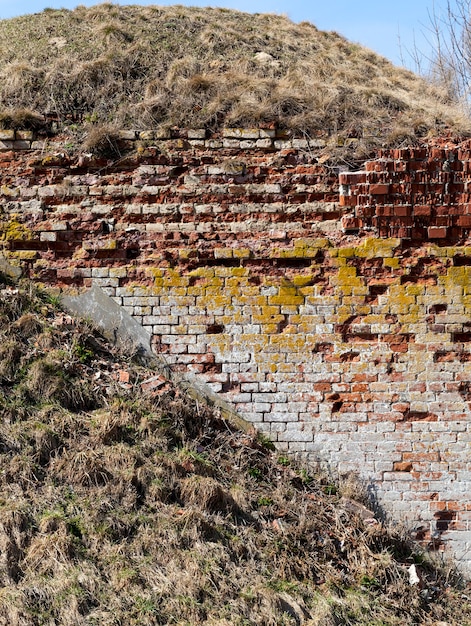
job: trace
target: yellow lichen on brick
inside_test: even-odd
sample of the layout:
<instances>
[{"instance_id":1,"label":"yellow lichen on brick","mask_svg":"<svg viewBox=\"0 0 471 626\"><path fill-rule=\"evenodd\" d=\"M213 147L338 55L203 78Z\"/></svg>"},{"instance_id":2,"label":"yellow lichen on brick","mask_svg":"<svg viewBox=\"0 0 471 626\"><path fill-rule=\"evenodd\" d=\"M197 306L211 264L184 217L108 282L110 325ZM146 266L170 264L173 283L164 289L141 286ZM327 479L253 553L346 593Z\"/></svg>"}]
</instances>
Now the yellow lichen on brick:
<instances>
[{"instance_id":1,"label":"yellow lichen on brick","mask_svg":"<svg viewBox=\"0 0 471 626\"><path fill-rule=\"evenodd\" d=\"M294 315L298 313L299 311L299 305L295 304L291 304L289 305L285 305L280 307L280 310L282 314L287 315Z\"/></svg>"},{"instance_id":2,"label":"yellow lichen on brick","mask_svg":"<svg viewBox=\"0 0 471 626\"><path fill-rule=\"evenodd\" d=\"M225 248L215 248L214 251L214 258L217 259L228 259L233 258L233 249L224 247Z\"/></svg>"},{"instance_id":3,"label":"yellow lichen on brick","mask_svg":"<svg viewBox=\"0 0 471 626\"><path fill-rule=\"evenodd\" d=\"M352 314L352 310L350 306L340 305L336 311L335 316L335 320L340 324L344 323L344 322L350 318Z\"/></svg>"},{"instance_id":4,"label":"yellow lichen on brick","mask_svg":"<svg viewBox=\"0 0 471 626\"><path fill-rule=\"evenodd\" d=\"M254 323L259 323L263 324L276 323L284 320L284 316L279 313L279 307L264 306L266 307L262 307L260 314L253 314L252 319Z\"/></svg>"},{"instance_id":5,"label":"yellow lichen on brick","mask_svg":"<svg viewBox=\"0 0 471 626\"><path fill-rule=\"evenodd\" d=\"M277 248L270 250L270 258L278 258L282 259L287 258L294 258L296 257L295 248L291 248L275 249Z\"/></svg>"},{"instance_id":6,"label":"yellow lichen on brick","mask_svg":"<svg viewBox=\"0 0 471 626\"><path fill-rule=\"evenodd\" d=\"M11 219L8 221L0 223L0 239L8 241L28 241L33 239L33 232L18 220L16 215L11 215Z\"/></svg>"},{"instance_id":7,"label":"yellow lichen on brick","mask_svg":"<svg viewBox=\"0 0 471 626\"><path fill-rule=\"evenodd\" d=\"M307 248L311 248L317 250L331 248L332 246L331 242L326 238L301 238L296 240L293 247Z\"/></svg>"},{"instance_id":8,"label":"yellow lichen on brick","mask_svg":"<svg viewBox=\"0 0 471 626\"><path fill-rule=\"evenodd\" d=\"M470 284L471 280L471 267L467 266L461 266L457 267L449 267L446 276L438 276L438 284L444 284L447 290L451 287L456 286L466 286Z\"/></svg>"},{"instance_id":9,"label":"yellow lichen on brick","mask_svg":"<svg viewBox=\"0 0 471 626\"><path fill-rule=\"evenodd\" d=\"M342 267L347 265L348 258L346 257L340 257L337 255L335 256L330 258L329 261L329 265L333 268L337 268Z\"/></svg>"},{"instance_id":10,"label":"yellow lichen on brick","mask_svg":"<svg viewBox=\"0 0 471 626\"><path fill-rule=\"evenodd\" d=\"M221 288L217 286L213 286L207 285L204 291L204 292L207 297L215 296L219 296L221 293Z\"/></svg>"},{"instance_id":11,"label":"yellow lichen on brick","mask_svg":"<svg viewBox=\"0 0 471 626\"><path fill-rule=\"evenodd\" d=\"M151 277L154 278L162 278L163 276L163 271L161 268L153 267L146 267L145 270L146 275Z\"/></svg>"},{"instance_id":12,"label":"yellow lichen on brick","mask_svg":"<svg viewBox=\"0 0 471 626\"><path fill-rule=\"evenodd\" d=\"M178 300L180 305L184 305L183 301L181 300L193 302L192 301L192 300L189 296L188 292L188 288L185 286L181 286L177 287L173 286L171 289L171 295L176 298L178 298ZM167 285L163 286L167 287Z\"/></svg>"},{"instance_id":13,"label":"yellow lichen on brick","mask_svg":"<svg viewBox=\"0 0 471 626\"><path fill-rule=\"evenodd\" d=\"M389 290L389 296L388 300L394 303L412 305L416 303L416 299L414 295L408 294L404 285L392 285Z\"/></svg>"},{"instance_id":14,"label":"yellow lichen on brick","mask_svg":"<svg viewBox=\"0 0 471 626\"><path fill-rule=\"evenodd\" d=\"M18 197L19 193L19 188L13 188L9 187L6 185L2 185L0 189L0 194L4 196L13 198Z\"/></svg>"},{"instance_id":15,"label":"yellow lichen on brick","mask_svg":"<svg viewBox=\"0 0 471 626\"><path fill-rule=\"evenodd\" d=\"M261 333L268 335L272 335L278 332L279 330L278 324L272 323L262 323L261 326Z\"/></svg>"},{"instance_id":16,"label":"yellow lichen on brick","mask_svg":"<svg viewBox=\"0 0 471 626\"><path fill-rule=\"evenodd\" d=\"M314 260L320 250L323 250L328 248L332 245L328 239L298 239L294 245L294 249L292 255L295 258L301 258L310 259Z\"/></svg>"},{"instance_id":17,"label":"yellow lichen on brick","mask_svg":"<svg viewBox=\"0 0 471 626\"><path fill-rule=\"evenodd\" d=\"M174 289L180 287L187 287L189 283L188 277L183 277L175 272L171 272L164 277L164 286Z\"/></svg>"},{"instance_id":18,"label":"yellow lichen on brick","mask_svg":"<svg viewBox=\"0 0 471 626\"><path fill-rule=\"evenodd\" d=\"M269 342L269 336L265 334L253 334L248 333L240 335L239 344L242 349L254 350L258 351L264 349L268 346Z\"/></svg>"},{"instance_id":19,"label":"yellow lichen on brick","mask_svg":"<svg viewBox=\"0 0 471 626\"><path fill-rule=\"evenodd\" d=\"M230 339L227 335L223 334L216 334L211 336L211 347L214 352L220 355L220 359L223 360L226 358L226 355L229 355L231 351L231 346Z\"/></svg>"},{"instance_id":20,"label":"yellow lichen on brick","mask_svg":"<svg viewBox=\"0 0 471 626\"><path fill-rule=\"evenodd\" d=\"M285 248L272 248L269 253L269 258L278 258L282 259L299 258L313 259L317 254L320 249L328 248L330 246L330 242L326 239L299 239L294 242L294 246Z\"/></svg>"},{"instance_id":21,"label":"yellow lichen on brick","mask_svg":"<svg viewBox=\"0 0 471 626\"><path fill-rule=\"evenodd\" d=\"M224 278L232 277L233 276L232 272L234 268L233 267L217 266L214 269L215 276L218 276Z\"/></svg>"},{"instance_id":22,"label":"yellow lichen on brick","mask_svg":"<svg viewBox=\"0 0 471 626\"><path fill-rule=\"evenodd\" d=\"M232 298L232 300L243 306L257 306L261 307L267 305L267 297L259 295L249 296L241 295L236 293Z\"/></svg>"},{"instance_id":23,"label":"yellow lichen on brick","mask_svg":"<svg viewBox=\"0 0 471 626\"><path fill-rule=\"evenodd\" d=\"M357 287L361 286L365 283L362 278L357 276L357 271L355 267L348 266L344 266L339 268L337 275L331 278L331 284L339 287L342 289L348 287Z\"/></svg>"},{"instance_id":24,"label":"yellow lichen on brick","mask_svg":"<svg viewBox=\"0 0 471 626\"><path fill-rule=\"evenodd\" d=\"M355 307L355 313L358 315L369 315L371 312L371 308L369 304L359 304L353 303Z\"/></svg>"},{"instance_id":25,"label":"yellow lichen on brick","mask_svg":"<svg viewBox=\"0 0 471 626\"><path fill-rule=\"evenodd\" d=\"M308 247L295 247L293 251L292 257L295 258L302 258L311 259L317 252L317 250L313 250L312 248Z\"/></svg>"},{"instance_id":26,"label":"yellow lichen on brick","mask_svg":"<svg viewBox=\"0 0 471 626\"><path fill-rule=\"evenodd\" d=\"M420 296L424 291L424 286L419 284L408 284L406 285L405 286L405 294L416 297L414 296Z\"/></svg>"},{"instance_id":27,"label":"yellow lichen on brick","mask_svg":"<svg viewBox=\"0 0 471 626\"><path fill-rule=\"evenodd\" d=\"M356 256L356 250L353 246L348 248L342 248L338 250L338 257L343 258L350 258Z\"/></svg>"},{"instance_id":28,"label":"yellow lichen on brick","mask_svg":"<svg viewBox=\"0 0 471 626\"><path fill-rule=\"evenodd\" d=\"M76 261L86 259L90 258L89 257L89 253L83 248L77 248L74 252L72 256L72 260Z\"/></svg>"},{"instance_id":29,"label":"yellow lichen on brick","mask_svg":"<svg viewBox=\"0 0 471 626\"><path fill-rule=\"evenodd\" d=\"M298 292L300 296L301 295L305 298L314 298L317 296L319 288L315 286L305 286L307 287L302 287L298 288Z\"/></svg>"},{"instance_id":30,"label":"yellow lichen on brick","mask_svg":"<svg viewBox=\"0 0 471 626\"><path fill-rule=\"evenodd\" d=\"M216 294L209 297L207 296L203 298L205 304L206 304L208 311L210 311L212 306L215 310L222 307L231 307L231 300L225 295Z\"/></svg>"},{"instance_id":31,"label":"yellow lichen on brick","mask_svg":"<svg viewBox=\"0 0 471 626\"><path fill-rule=\"evenodd\" d=\"M279 295L269 296L268 299L268 305L293 306L297 306L303 304L305 300L304 296L298 294L296 290L288 290L290 289L282 290L280 289Z\"/></svg>"},{"instance_id":32,"label":"yellow lichen on brick","mask_svg":"<svg viewBox=\"0 0 471 626\"><path fill-rule=\"evenodd\" d=\"M252 297L253 296L260 297L264 297L263 295L261 296L260 289L258 285L256 286L248 284L245 280L240 280L238 285L239 289L239 294L242 289L243 291L243 295Z\"/></svg>"},{"instance_id":33,"label":"yellow lichen on brick","mask_svg":"<svg viewBox=\"0 0 471 626\"><path fill-rule=\"evenodd\" d=\"M298 353L304 350L306 346L305 338L299 335L295 334L287 334L283 333L281 334L275 334L270 337L270 345L277 346L279 350L290 351L288 352Z\"/></svg>"},{"instance_id":34,"label":"yellow lichen on brick","mask_svg":"<svg viewBox=\"0 0 471 626\"><path fill-rule=\"evenodd\" d=\"M456 255L469 255L469 252L467 252L467 248L462 246L453 246L449 247L444 247L441 253L437 252L437 256L445 256L451 258L455 256ZM440 249L438 246L436 247Z\"/></svg>"},{"instance_id":35,"label":"yellow lichen on brick","mask_svg":"<svg viewBox=\"0 0 471 626\"><path fill-rule=\"evenodd\" d=\"M367 324L380 324L384 323L384 315L376 313L372 314L369 314L365 315L362 319L362 323Z\"/></svg>"},{"instance_id":36,"label":"yellow lichen on brick","mask_svg":"<svg viewBox=\"0 0 471 626\"><path fill-rule=\"evenodd\" d=\"M233 249L232 250L232 256L235 258L240 258L240 259L244 258L248 258L251 256L251 252L249 248L235 248Z\"/></svg>"},{"instance_id":37,"label":"yellow lichen on brick","mask_svg":"<svg viewBox=\"0 0 471 626\"><path fill-rule=\"evenodd\" d=\"M238 276L240 277L249 275L249 271L247 268L241 267L234 267L229 269L231 269L231 275L234 276Z\"/></svg>"},{"instance_id":38,"label":"yellow lichen on brick","mask_svg":"<svg viewBox=\"0 0 471 626\"><path fill-rule=\"evenodd\" d=\"M221 288L225 286L225 282L222 277L214 276L208 280L207 285L209 287L214 287Z\"/></svg>"},{"instance_id":39,"label":"yellow lichen on brick","mask_svg":"<svg viewBox=\"0 0 471 626\"><path fill-rule=\"evenodd\" d=\"M396 238L382 239L371 237L362 241L360 245L355 248L355 257L371 259L376 258L389 258L394 257L395 250L400 246L401 240Z\"/></svg>"},{"instance_id":40,"label":"yellow lichen on brick","mask_svg":"<svg viewBox=\"0 0 471 626\"><path fill-rule=\"evenodd\" d=\"M132 296L141 296L139 295L151 296L155 294L154 285L151 287L143 284L139 282L134 282L125 286L128 291L129 289L129 295Z\"/></svg>"},{"instance_id":41,"label":"yellow lichen on brick","mask_svg":"<svg viewBox=\"0 0 471 626\"><path fill-rule=\"evenodd\" d=\"M226 298L228 302L237 301L241 296L241 290L240 285L230 285L230 286L226 284L222 289L219 289L219 293L222 293L225 298Z\"/></svg>"},{"instance_id":42,"label":"yellow lichen on brick","mask_svg":"<svg viewBox=\"0 0 471 626\"><path fill-rule=\"evenodd\" d=\"M315 277L311 274L307 274L309 275L300 275L293 277L292 281L294 285L298 287L302 287L309 286L314 278Z\"/></svg>"},{"instance_id":43,"label":"yellow lichen on brick","mask_svg":"<svg viewBox=\"0 0 471 626\"><path fill-rule=\"evenodd\" d=\"M215 273L213 268L201 266L191 271L187 274L191 277L198 278L210 278L214 277ZM236 268L231 268L234 269L238 269Z\"/></svg>"},{"instance_id":44,"label":"yellow lichen on brick","mask_svg":"<svg viewBox=\"0 0 471 626\"><path fill-rule=\"evenodd\" d=\"M178 250L178 255L180 259L185 260L189 259L194 258L197 256L197 250L190 248L182 248Z\"/></svg>"},{"instance_id":45,"label":"yellow lichen on brick","mask_svg":"<svg viewBox=\"0 0 471 626\"><path fill-rule=\"evenodd\" d=\"M109 274L111 278L124 278L128 275L129 269L128 267L116 267L114 268L110 268L109 270Z\"/></svg>"},{"instance_id":46,"label":"yellow lichen on brick","mask_svg":"<svg viewBox=\"0 0 471 626\"><path fill-rule=\"evenodd\" d=\"M23 250L21 251L13 252L9 255L11 259L12 258L15 258L21 260L19 261L33 260L37 258L38 258L38 253L37 251L29 250Z\"/></svg>"}]
</instances>

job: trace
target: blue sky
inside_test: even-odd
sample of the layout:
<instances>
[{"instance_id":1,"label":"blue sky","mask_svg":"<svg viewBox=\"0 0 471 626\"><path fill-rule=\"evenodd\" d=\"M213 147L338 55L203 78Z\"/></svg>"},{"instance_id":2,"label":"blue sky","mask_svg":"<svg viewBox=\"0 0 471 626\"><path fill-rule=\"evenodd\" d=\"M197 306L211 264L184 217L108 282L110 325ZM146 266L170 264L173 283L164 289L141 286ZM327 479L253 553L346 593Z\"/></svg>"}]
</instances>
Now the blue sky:
<instances>
[{"instance_id":1,"label":"blue sky","mask_svg":"<svg viewBox=\"0 0 471 626\"><path fill-rule=\"evenodd\" d=\"M408 67L413 65L407 51L413 49L415 40L420 50L427 50L427 45L422 36L430 22L428 15L432 12L439 13L446 5L446 0L396 0L392 3L381 0L219 0L215 2L211 0L163 0L157 1L135 0L130 2L120 1L115 4L152 4L163 5L178 4L190 6L220 6L250 12L268 12L285 14L296 22L307 20L324 30L334 30L344 35L349 39L362 44L387 57L397 64L403 59ZM45 7L56 8L73 8L78 4L89 6L100 3L95 0L0 0L0 18L4 18L42 11Z\"/></svg>"}]
</instances>

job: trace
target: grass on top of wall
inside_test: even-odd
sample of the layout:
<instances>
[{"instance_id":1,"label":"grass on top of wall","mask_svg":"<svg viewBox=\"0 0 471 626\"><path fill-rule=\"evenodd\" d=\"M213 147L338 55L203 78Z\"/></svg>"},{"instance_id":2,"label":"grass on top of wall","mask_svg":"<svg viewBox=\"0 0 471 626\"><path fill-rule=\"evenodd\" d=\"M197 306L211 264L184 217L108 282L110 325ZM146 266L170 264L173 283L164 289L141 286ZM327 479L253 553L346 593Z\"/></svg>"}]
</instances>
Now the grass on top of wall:
<instances>
[{"instance_id":1,"label":"grass on top of wall","mask_svg":"<svg viewBox=\"0 0 471 626\"><path fill-rule=\"evenodd\" d=\"M39 116L50 114L65 122L74 116L88 124L112 124L120 128L140 128L197 127L215 131L223 126L244 127L275 124L301 137L316 137L319 133L337 134L341 140L358 137L357 150L365 152L378 145L399 145L448 131L463 133L470 129L469 121L441 90L405 69L399 68L375 53L332 32L324 32L307 22L296 24L284 16L272 14L250 14L224 9L145 6L122 6L106 3L90 8L80 6L73 10L45 10L41 13L0 21L0 122L13 127L30 115L30 125L37 126Z\"/></svg>"}]
</instances>

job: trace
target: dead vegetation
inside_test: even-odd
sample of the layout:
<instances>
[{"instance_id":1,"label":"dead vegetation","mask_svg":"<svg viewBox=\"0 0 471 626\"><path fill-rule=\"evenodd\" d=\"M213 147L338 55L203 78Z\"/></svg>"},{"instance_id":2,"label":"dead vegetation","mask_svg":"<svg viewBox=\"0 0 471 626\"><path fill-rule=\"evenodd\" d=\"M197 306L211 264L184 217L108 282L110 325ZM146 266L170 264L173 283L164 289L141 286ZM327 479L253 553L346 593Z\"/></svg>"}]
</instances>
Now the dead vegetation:
<instances>
[{"instance_id":1,"label":"dead vegetation","mask_svg":"<svg viewBox=\"0 0 471 626\"><path fill-rule=\"evenodd\" d=\"M39 14L0 21L0 124L15 127L22 116L35 127L45 115L73 128L84 123L129 128L203 128L215 133L223 126L277 126L299 136L338 135L340 141L361 139L365 150L372 145L409 143L431 134L468 131L470 124L442 91L408 71L396 67L380 56L331 32L322 32L308 22L295 24L285 17L272 14L249 14L223 9L146 6L121 6L105 3L89 8L80 6L73 10L46 10Z\"/></svg>"},{"instance_id":2,"label":"dead vegetation","mask_svg":"<svg viewBox=\"0 0 471 626\"><path fill-rule=\"evenodd\" d=\"M343 498L339 488L278 452L263 437L242 433L171 384L144 393L141 383L155 374L107 343L93 328L62 313L51 297L26 285L19 289L0 286L0 414L0 624L5 626L76 625L150 625L275 626L396 625L471 624L471 606L451 569L437 568L426 555L411 547L399 532L392 532L364 516L364 509L347 497L352 491L352 480L345 481ZM416 565L423 583L411 586L408 569Z\"/></svg>"}]
</instances>

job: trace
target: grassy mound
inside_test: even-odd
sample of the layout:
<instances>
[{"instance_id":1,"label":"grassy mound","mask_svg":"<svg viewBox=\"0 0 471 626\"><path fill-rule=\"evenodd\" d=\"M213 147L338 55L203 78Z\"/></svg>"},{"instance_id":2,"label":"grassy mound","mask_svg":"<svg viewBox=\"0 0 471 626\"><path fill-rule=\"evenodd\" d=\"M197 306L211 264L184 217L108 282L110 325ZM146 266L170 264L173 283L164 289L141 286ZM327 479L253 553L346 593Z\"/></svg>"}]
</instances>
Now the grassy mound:
<instances>
[{"instance_id":1,"label":"grassy mound","mask_svg":"<svg viewBox=\"0 0 471 626\"><path fill-rule=\"evenodd\" d=\"M31 287L13 289L2 285L0 295L0 624L21 626L60 625L184 625L253 626L362 624L366 625L471 624L471 607L447 571L438 569L403 539L364 517L365 510L332 485L276 451L262 438L241 433L166 381L148 384L154 373L110 345L93 329L61 312L48 295L33 292ZM411 586L408 568L415 563L423 583Z\"/></svg>"},{"instance_id":2,"label":"grassy mound","mask_svg":"<svg viewBox=\"0 0 471 626\"><path fill-rule=\"evenodd\" d=\"M5 126L39 126L41 115L51 114L63 122L71 119L92 124L112 122L121 128L202 127L214 132L223 126L277 125L302 136L336 133L345 138L378 138L390 146L451 129L460 132L469 129L469 120L464 120L441 92L410 72L396 67L380 56L331 32L324 32L307 22L295 24L285 17L271 14L253 15L222 9L147 6L120 6L106 3L90 8L81 6L72 11L47 9L39 14L0 21L0 121Z\"/></svg>"}]
</instances>

